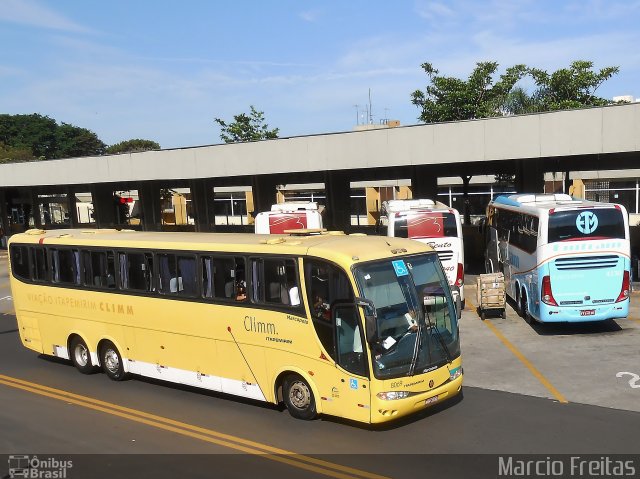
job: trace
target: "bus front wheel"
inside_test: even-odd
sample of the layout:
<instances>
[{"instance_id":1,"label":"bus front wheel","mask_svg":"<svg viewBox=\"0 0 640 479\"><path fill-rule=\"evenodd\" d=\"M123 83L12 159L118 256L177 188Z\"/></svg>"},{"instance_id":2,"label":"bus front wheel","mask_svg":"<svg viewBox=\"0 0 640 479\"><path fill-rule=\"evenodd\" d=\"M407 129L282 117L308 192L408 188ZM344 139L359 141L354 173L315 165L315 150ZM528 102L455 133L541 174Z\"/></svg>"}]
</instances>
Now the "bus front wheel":
<instances>
[{"instance_id":1,"label":"bus front wheel","mask_svg":"<svg viewBox=\"0 0 640 479\"><path fill-rule=\"evenodd\" d=\"M290 375L285 378L283 385L283 390L284 402L291 416L298 419L311 420L315 418L317 414L316 406L314 396L310 386L303 378L297 375Z\"/></svg>"},{"instance_id":2,"label":"bus front wheel","mask_svg":"<svg viewBox=\"0 0 640 479\"><path fill-rule=\"evenodd\" d=\"M126 375L121 355L115 346L109 341L105 341L100 350L100 354L102 369L109 378L116 381L120 381L125 379Z\"/></svg>"},{"instance_id":3,"label":"bus front wheel","mask_svg":"<svg viewBox=\"0 0 640 479\"><path fill-rule=\"evenodd\" d=\"M89 350L86 344L82 338L76 335L70 342L70 355L72 363L76 368L79 371L84 374L89 374L94 371L94 367L91 361L91 358Z\"/></svg>"}]
</instances>

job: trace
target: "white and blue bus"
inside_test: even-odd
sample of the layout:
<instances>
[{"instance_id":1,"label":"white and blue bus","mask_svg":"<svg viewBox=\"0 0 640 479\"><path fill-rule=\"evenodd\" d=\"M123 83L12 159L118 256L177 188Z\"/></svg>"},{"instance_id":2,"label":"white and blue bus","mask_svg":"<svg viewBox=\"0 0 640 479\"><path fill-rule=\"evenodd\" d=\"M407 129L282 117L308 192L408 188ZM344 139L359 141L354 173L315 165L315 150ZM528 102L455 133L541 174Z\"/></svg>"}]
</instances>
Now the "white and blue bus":
<instances>
[{"instance_id":1,"label":"white and blue bus","mask_svg":"<svg viewBox=\"0 0 640 479\"><path fill-rule=\"evenodd\" d=\"M630 287L630 249L628 215L623 205L578 200L564 194L519 194L498 197L487 206L485 264L487 272L504 272L507 294L512 298L520 315L528 321L551 322L578 322L624 318L628 316Z\"/></svg>"}]
</instances>

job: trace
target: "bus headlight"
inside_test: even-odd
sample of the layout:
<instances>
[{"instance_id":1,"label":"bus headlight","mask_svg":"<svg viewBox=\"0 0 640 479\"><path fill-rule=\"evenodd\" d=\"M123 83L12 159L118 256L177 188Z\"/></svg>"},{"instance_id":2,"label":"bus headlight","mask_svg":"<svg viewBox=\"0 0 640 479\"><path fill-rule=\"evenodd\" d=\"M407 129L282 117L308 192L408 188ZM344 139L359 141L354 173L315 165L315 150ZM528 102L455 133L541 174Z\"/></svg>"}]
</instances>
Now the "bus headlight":
<instances>
[{"instance_id":1,"label":"bus headlight","mask_svg":"<svg viewBox=\"0 0 640 479\"><path fill-rule=\"evenodd\" d=\"M383 392L377 393L377 397L383 400L394 400L403 399L409 396L411 392L405 391L393 391L389 392Z\"/></svg>"},{"instance_id":2,"label":"bus headlight","mask_svg":"<svg viewBox=\"0 0 640 479\"><path fill-rule=\"evenodd\" d=\"M452 381L456 379L462 375L462 371L463 372L461 367L460 367L450 370L450 380Z\"/></svg>"}]
</instances>

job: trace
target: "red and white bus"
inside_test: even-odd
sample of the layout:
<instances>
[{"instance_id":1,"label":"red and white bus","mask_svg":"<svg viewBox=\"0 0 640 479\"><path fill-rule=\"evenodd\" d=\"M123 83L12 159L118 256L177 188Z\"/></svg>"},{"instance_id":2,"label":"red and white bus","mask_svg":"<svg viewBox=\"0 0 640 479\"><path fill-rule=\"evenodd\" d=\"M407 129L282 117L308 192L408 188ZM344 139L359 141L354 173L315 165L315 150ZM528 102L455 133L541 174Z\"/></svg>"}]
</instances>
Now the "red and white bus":
<instances>
[{"instance_id":1,"label":"red and white bus","mask_svg":"<svg viewBox=\"0 0 640 479\"><path fill-rule=\"evenodd\" d=\"M380 222L383 234L386 228L386 236L409 238L428 244L436 250L450 285L458 286L460 290L461 300L464 301L464 250L461 221L459 212L442 203L433 201L429 199L412 199L410 200L390 200L382 203Z\"/></svg>"},{"instance_id":2,"label":"red and white bus","mask_svg":"<svg viewBox=\"0 0 640 479\"><path fill-rule=\"evenodd\" d=\"M270 211L258 213L255 218L255 234L282 234L289 230L300 229L323 229L322 214L323 207L314 202L286 202L288 203L273 204Z\"/></svg>"}]
</instances>

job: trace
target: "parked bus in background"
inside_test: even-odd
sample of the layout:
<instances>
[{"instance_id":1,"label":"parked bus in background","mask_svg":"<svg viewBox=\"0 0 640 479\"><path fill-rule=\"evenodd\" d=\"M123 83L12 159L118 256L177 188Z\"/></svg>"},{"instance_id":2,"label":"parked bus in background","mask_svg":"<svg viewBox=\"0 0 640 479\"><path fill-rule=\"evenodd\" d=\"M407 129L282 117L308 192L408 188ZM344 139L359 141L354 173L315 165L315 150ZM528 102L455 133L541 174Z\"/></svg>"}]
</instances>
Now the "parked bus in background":
<instances>
[{"instance_id":1,"label":"parked bus in background","mask_svg":"<svg viewBox=\"0 0 640 479\"><path fill-rule=\"evenodd\" d=\"M411 200L390 200L382 203L380 220L381 232L390 237L410 238L428 244L437 251L450 285L459 287L462 302L464 308L464 249L461 220L458 211L449 207L445 204L427 199L413 199Z\"/></svg>"},{"instance_id":2,"label":"parked bus in background","mask_svg":"<svg viewBox=\"0 0 640 479\"><path fill-rule=\"evenodd\" d=\"M33 230L12 236L9 245L11 287L22 345L39 353L69 359L81 373L91 373L99 366L113 381L134 374L278 404L284 403L294 418L311 419L321 413L368 423L379 423L402 417L452 397L462 389L462 373L458 321L460 312L434 250L415 241L367 236L348 236L338 232L265 237L260 235L96 230L69 230Z\"/></svg>"},{"instance_id":3,"label":"parked bus in background","mask_svg":"<svg viewBox=\"0 0 640 479\"><path fill-rule=\"evenodd\" d=\"M261 212L256 215L255 220L255 234L281 234L288 230L299 229L323 229L322 215L324 207L319 205L315 202L286 202L272 205L271 210L267 212Z\"/></svg>"},{"instance_id":4,"label":"parked bus in background","mask_svg":"<svg viewBox=\"0 0 640 479\"><path fill-rule=\"evenodd\" d=\"M514 301L519 313L528 321L553 322L594 321L627 317L629 311L630 275L630 249L628 215L623 205L577 200L565 194L521 194L498 197L489 204L487 210L485 263L487 272L504 272L507 293Z\"/></svg>"}]
</instances>

